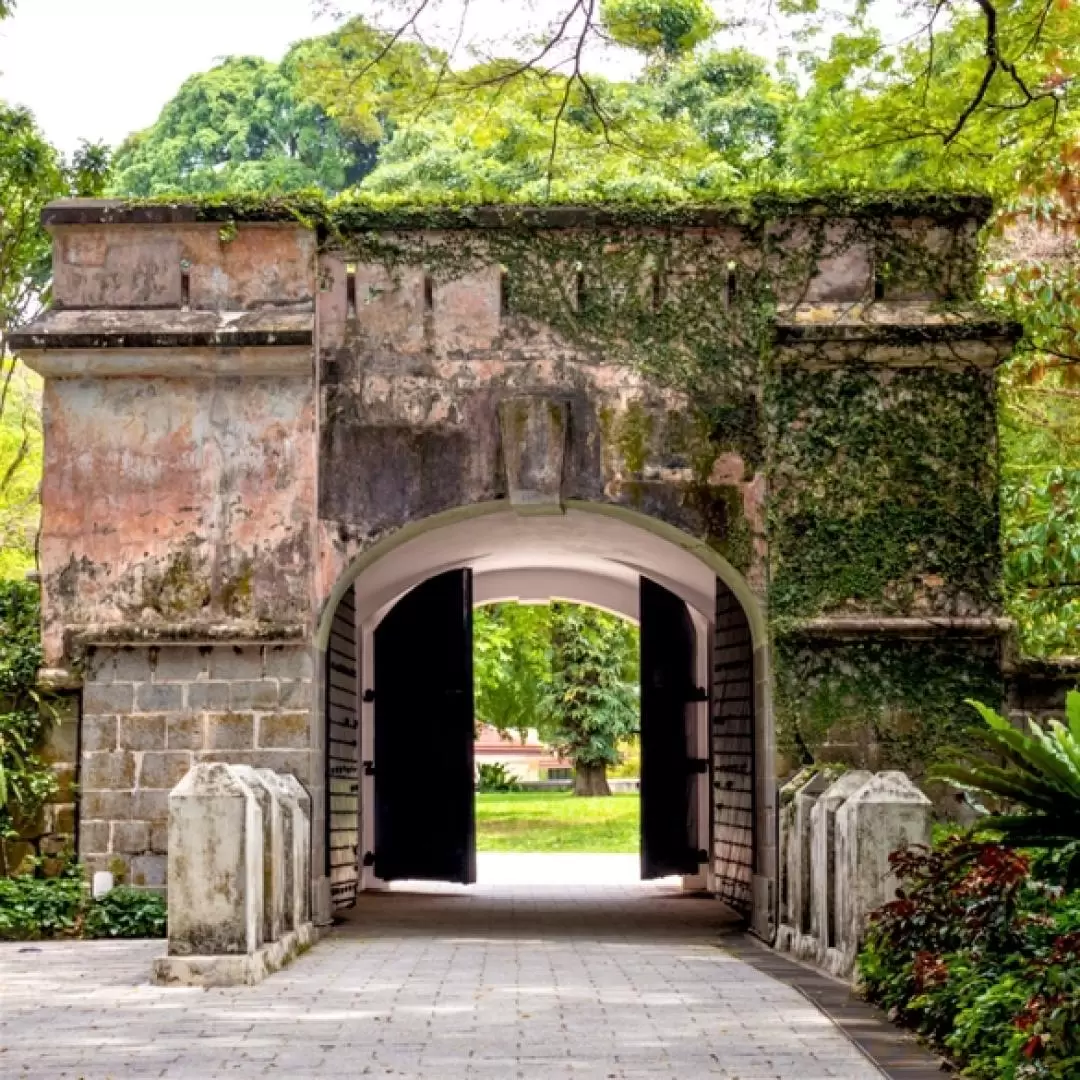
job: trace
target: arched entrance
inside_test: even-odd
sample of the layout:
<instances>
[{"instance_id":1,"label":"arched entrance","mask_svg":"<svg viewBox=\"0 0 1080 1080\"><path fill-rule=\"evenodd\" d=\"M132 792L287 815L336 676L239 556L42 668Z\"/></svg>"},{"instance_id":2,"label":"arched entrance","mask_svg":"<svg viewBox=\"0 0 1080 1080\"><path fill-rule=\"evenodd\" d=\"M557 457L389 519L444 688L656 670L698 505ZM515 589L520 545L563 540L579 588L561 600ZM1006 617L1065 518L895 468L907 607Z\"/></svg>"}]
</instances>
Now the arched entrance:
<instances>
[{"instance_id":1,"label":"arched entrance","mask_svg":"<svg viewBox=\"0 0 1080 1080\"><path fill-rule=\"evenodd\" d=\"M447 512L403 528L356 557L340 577L324 607L317 638L325 696L317 727L324 733L324 782L315 821L316 898L327 917L335 905L349 904L357 890L376 885L374 792L376 709L376 634L402 597L441 575L468 571L470 604L512 598L536 600L561 599L589 603L636 618L642 616L642 594L669 598L686 612L693 639L691 663L694 683L705 691L689 706L694 743L689 749L703 771L695 788L697 839L707 853L700 867L701 883L746 914L763 934L770 931L776 870L772 719L768 688L768 641L761 606L743 578L711 548L667 524L629 510L569 501L563 514L528 515L497 504ZM424 678L423 649L417 649L415 676ZM414 797L421 809L428 796L417 786ZM660 642L670 637L670 625L653 636Z\"/></svg>"}]
</instances>

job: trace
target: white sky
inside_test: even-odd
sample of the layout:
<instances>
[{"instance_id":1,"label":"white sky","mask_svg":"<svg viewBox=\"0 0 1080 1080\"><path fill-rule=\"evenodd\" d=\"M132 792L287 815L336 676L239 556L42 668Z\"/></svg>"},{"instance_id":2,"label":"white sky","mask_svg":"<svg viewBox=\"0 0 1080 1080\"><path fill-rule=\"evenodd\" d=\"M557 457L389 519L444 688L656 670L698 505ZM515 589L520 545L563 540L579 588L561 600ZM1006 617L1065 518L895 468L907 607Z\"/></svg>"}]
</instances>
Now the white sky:
<instances>
[{"instance_id":1,"label":"white sky","mask_svg":"<svg viewBox=\"0 0 1080 1080\"><path fill-rule=\"evenodd\" d=\"M18 0L14 16L0 23L0 98L31 108L48 139L69 154L81 138L117 145L128 133L151 125L187 76L210 67L223 56L246 54L277 61L296 40L334 29L332 17L315 15L325 0ZM530 28L543 24L566 0L438 0L436 17L424 28L431 41L448 46L456 36L463 2L471 6L465 41L477 41L503 54L513 51L512 42ZM775 53L781 34L777 25L768 22L741 36L741 42L762 53ZM616 76L628 76L634 64L633 54L622 50L593 58L590 66ZM338 0L352 13L367 14L393 0ZM761 11L762 0L749 0L748 9Z\"/></svg>"}]
</instances>

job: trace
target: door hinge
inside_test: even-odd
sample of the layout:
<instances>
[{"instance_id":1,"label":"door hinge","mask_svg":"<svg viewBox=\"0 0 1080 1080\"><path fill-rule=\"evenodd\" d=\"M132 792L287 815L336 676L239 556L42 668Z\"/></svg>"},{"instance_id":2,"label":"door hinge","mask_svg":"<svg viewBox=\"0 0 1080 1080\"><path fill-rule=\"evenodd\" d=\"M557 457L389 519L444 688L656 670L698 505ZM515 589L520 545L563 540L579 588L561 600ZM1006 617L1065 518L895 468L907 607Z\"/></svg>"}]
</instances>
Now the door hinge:
<instances>
[{"instance_id":1,"label":"door hinge","mask_svg":"<svg viewBox=\"0 0 1080 1080\"><path fill-rule=\"evenodd\" d=\"M369 776L375 776L375 769L373 761L369 760L362 761L362 766L364 771L364 775Z\"/></svg>"},{"instance_id":2,"label":"door hinge","mask_svg":"<svg viewBox=\"0 0 1080 1080\"><path fill-rule=\"evenodd\" d=\"M689 691L688 701L693 702L707 702L709 699L709 694L707 688L696 686Z\"/></svg>"},{"instance_id":3,"label":"door hinge","mask_svg":"<svg viewBox=\"0 0 1080 1080\"><path fill-rule=\"evenodd\" d=\"M697 850L697 860L699 863L705 863L709 862L709 853L706 849L702 848Z\"/></svg>"},{"instance_id":4,"label":"door hinge","mask_svg":"<svg viewBox=\"0 0 1080 1080\"><path fill-rule=\"evenodd\" d=\"M372 867L375 863L375 853L371 851L366 851L363 856L362 863L363 867Z\"/></svg>"},{"instance_id":5,"label":"door hinge","mask_svg":"<svg viewBox=\"0 0 1080 1080\"><path fill-rule=\"evenodd\" d=\"M372 703L375 699L375 691L370 688L364 690L362 701L365 703Z\"/></svg>"},{"instance_id":6,"label":"door hinge","mask_svg":"<svg viewBox=\"0 0 1080 1080\"><path fill-rule=\"evenodd\" d=\"M707 774L709 770L709 763L708 759L688 759L687 763L689 772L695 774Z\"/></svg>"}]
</instances>

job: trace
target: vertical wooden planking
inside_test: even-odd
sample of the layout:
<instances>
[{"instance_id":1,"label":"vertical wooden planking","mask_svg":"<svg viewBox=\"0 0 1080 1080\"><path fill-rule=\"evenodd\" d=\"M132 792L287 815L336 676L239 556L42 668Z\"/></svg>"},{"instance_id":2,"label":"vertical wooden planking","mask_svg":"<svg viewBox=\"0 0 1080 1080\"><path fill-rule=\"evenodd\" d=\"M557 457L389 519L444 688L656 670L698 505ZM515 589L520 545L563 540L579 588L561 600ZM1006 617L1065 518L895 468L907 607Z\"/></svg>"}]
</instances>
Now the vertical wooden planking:
<instances>
[{"instance_id":1,"label":"vertical wooden planking","mask_svg":"<svg viewBox=\"0 0 1080 1080\"><path fill-rule=\"evenodd\" d=\"M752 902L752 878L754 865L753 794L754 772L754 680L752 639L748 621L737 599L722 581L717 580L716 633L713 654L712 733L714 789L714 859L718 896L744 915L749 913Z\"/></svg>"},{"instance_id":2,"label":"vertical wooden planking","mask_svg":"<svg viewBox=\"0 0 1080 1080\"><path fill-rule=\"evenodd\" d=\"M331 898L334 908L346 907L354 903L358 887L360 831L359 770L359 729L357 643L354 591L351 586L341 599L334 616L327 654L327 708L329 869Z\"/></svg>"}]
</instances>

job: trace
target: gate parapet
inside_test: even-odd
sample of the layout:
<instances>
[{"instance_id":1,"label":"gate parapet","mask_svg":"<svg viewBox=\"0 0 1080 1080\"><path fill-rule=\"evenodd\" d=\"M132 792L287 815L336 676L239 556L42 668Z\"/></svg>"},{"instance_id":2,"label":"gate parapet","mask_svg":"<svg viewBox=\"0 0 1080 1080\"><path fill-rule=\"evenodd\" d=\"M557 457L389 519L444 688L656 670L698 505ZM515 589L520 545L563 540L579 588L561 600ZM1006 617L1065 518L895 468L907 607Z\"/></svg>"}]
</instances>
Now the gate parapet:
<instances>
[{"instance_id":1,"label":"gate parapet","mask_svg":"<svg viewBox=\"0 0 1080 1080\"><path fill-rule=\"evenodd\" d=\"M169 874L167 955L154 960L153 980L163 985L216 986L254 984L285 965L314 942L315 932L308 913L310 829L310 801L294 777L283 778L269 770L217 763L195 765L169 794Z\"/></svg>"}]
</instances>

